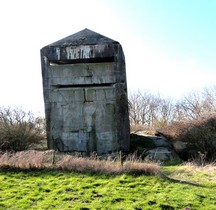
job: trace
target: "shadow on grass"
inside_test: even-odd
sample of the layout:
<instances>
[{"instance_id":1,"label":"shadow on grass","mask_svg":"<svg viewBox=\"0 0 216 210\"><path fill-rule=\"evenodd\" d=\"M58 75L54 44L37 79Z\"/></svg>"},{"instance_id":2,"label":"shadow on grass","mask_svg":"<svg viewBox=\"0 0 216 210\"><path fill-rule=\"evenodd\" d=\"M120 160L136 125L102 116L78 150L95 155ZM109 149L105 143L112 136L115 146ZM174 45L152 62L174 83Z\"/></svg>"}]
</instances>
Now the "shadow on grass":
<instances>
[{"instance_id":1,"label":"shadow on grass","mask_svg":"<svg viewBox=\"0 0 216 210\"><path fill-rule=\"evenodd\" d=\"M116 174L112 174L104 172L104 173L90 172L83 172L71 171L67 170L50 168L51 169L46 168L42 169L35 168L29 169L24 169L13 167L2 167L1 169L0 167L0 172L6 173L9 172L22 172L33 175L38 176L44 173L50 173L54 175L59 174L57 173L72 174L70 173L77 174L82 174L88 176L94 176L102 178L103 176L106 180L109 176L110 178L112 177L119 176L126 173ZM204 185L193 182L187 181L171 178L165 174L163 173L159 173L157 176L162 179L168 181L172 183L185 184L194 186L199 187L209 188L209 187ZM141 176L154 176L156 175L142 174L126 174L128 175L136 177Z\"/></svg>"},{"instance_id":2,"label":"shadow on grass","mask_svg":"<svg viewBox=\"0 0 216 210\"><path fill-rule=\"evenodd\" d=\"M180 180L168 177L168 176L163 173L161 173L160 172L159 177L163 179L171 182L172 183L186 184L194 186L208 188L207 186L193 182L182 180Z\"/></svg>"}]
</instances>

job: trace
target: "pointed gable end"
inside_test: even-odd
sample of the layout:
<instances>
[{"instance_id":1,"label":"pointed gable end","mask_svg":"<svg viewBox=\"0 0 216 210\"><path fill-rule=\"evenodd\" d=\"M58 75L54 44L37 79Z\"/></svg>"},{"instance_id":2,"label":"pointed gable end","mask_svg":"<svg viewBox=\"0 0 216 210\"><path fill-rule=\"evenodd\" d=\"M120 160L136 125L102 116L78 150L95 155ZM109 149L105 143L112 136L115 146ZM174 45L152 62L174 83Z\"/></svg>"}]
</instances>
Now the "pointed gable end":
<instances>
[{"instance_id":1,"label":"pointed gable end","mask_svg":"<svg viewBox=\"0 0 216 210\"><path fill-rule=\"evenodd\" d=\"M104 58L110 58L107 60L114 60L117 54L122 51L121 46L118 42L100 34L95 32L88 29L85 29L46 46L41 49L41 55L46 55L44 59L50 62L59 63L63 63L84 62L80 59L95 59L95 57L98 62L101 58L104 62ZM123 51L122 54L123 56Z\"/></svg>"},{"instance_id":2,"label":"pointed gable end","mask_svg":"<svg viewBox=\"0 0 216 210\"><path fill-rule=\"evenodd\" d=\"M86 29L80 31L76 33L62 39L49 45L50 46L72 46L89 45L94 45L103 44L114 43L118 44L118 42L100 34L90 30L86 28Z\"/></svg>"}]
</instances>

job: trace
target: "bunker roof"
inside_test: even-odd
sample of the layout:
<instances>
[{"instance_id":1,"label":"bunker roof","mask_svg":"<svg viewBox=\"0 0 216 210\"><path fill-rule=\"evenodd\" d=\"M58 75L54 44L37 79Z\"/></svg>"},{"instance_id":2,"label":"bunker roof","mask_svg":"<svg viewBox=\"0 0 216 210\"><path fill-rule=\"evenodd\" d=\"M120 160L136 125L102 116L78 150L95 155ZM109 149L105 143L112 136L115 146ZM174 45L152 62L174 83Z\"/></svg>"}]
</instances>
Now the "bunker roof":
<instances>
[{"instance_id":1,"label":"bunker roof","mask_svg":"<svg viewBox=\"0 0 216 210\"><path fill-rule=\"evenodd\" d=\"M100 34L90 30L86 28L86 29L80 31L76 33L62 39L47 46L54 46L52 47L59 46L71 46L88 45L106 44L110 43L111 44L119 44L118 42Z\"/></svg>"}]
</instances>

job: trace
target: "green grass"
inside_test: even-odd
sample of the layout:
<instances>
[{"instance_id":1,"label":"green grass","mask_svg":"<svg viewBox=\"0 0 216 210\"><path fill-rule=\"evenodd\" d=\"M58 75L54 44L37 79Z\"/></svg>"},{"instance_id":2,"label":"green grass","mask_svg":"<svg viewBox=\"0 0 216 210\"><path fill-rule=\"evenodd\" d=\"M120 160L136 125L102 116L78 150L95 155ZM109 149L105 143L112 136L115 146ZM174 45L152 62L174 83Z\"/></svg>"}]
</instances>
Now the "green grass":
<instances>
[{"instance_id":1,"label":"green grass","mask_svg":"<svg viewBox=\"0 0 216 210\"><path fill-rule=\"evenodd\" d=\"M169 175L170 179L165 179L155 176L148 176L144 175L140 176L124 175L99 175L93 174L56 171L0 171L0 209L4 210L39 209L56 209L60 210L69 209L85 210L90 209L122 209L135 210L142 209L146 210L159 209L183 209L188 206L191 209L208 210L216 210L216 170L195 169L189 166L166 166L161 168L165 174Z\"/></svg>"}]
</instances>

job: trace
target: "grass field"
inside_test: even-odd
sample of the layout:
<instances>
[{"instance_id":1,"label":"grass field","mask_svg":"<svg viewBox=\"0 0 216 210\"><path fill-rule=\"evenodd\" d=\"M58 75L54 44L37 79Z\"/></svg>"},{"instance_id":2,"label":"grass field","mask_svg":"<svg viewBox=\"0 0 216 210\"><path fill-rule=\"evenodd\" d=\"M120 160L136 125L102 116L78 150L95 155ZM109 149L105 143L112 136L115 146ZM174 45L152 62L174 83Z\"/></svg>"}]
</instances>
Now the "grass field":
<instances>
[{"instance_id":1,"label":"grass field","mask_svg":"<svg viewBox=\"0 0 216 210\"><path fill-rule=\"evenodd\" d=\"M197 209L202 210L216 210L216 167L196 167L187 165L185 166L170 166L162 167L162 172L168 176L168 179L157 176L143 175L136 176L123 174L119 175L114 175L81 173L45 170L37 171L14 171L0 170L0 209L4 210L7 209L15 210L26 209L56 209L60 210L69 209L85 210L92 209L120 209L124 210L153 209L183 209L187 208L193 210Z\"/></svg>"}]
</instances>

